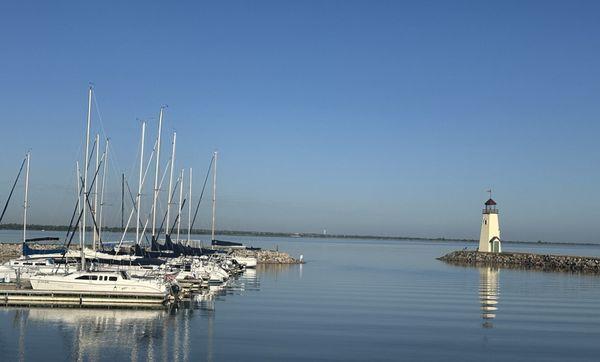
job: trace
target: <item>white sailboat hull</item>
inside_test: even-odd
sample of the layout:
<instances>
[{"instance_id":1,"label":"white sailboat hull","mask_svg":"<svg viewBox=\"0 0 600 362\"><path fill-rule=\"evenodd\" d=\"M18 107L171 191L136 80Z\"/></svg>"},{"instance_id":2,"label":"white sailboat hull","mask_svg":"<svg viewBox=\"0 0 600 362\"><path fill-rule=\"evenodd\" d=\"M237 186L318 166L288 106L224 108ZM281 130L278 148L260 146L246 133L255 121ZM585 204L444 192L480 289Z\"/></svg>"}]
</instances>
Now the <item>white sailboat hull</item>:
<instances>
[{"instance_id":1,"label":"white sailboat hull","mask_svg":"<svg viewBox=\"0 0 600 362\"><path fill-rule=\"evenodd\" d=\"M144 293L169 293L169 288L168 284L152 280L126 279L114 277L118 273L110 272L99 273L93 272L76 272L68 274L35 275L30 277L30 282L34 290L59 291L109 292ZM94 275L111 278L115 278L118 280L91 280L77 279L87 275Z\"/></svg>"}]
</instances>

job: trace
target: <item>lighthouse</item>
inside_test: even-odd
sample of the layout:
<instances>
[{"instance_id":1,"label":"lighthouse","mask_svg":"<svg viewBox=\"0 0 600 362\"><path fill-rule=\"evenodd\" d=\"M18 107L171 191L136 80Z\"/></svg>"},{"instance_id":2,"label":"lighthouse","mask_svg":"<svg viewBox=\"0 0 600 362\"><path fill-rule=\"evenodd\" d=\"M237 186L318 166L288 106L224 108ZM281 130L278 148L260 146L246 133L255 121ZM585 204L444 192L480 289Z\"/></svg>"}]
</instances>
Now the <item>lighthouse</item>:
<instances>
[{"instance_id":1,"label":"lighthouse","mask_svg":"<svg viewBox=\"0 0 600 362\"><path fill-rule=\"evenodd\" d=\"M491 197L485 202L483 212L478 252L501 252L501 246L500 233L497 204Z\"/></svg>"}]
</instances>

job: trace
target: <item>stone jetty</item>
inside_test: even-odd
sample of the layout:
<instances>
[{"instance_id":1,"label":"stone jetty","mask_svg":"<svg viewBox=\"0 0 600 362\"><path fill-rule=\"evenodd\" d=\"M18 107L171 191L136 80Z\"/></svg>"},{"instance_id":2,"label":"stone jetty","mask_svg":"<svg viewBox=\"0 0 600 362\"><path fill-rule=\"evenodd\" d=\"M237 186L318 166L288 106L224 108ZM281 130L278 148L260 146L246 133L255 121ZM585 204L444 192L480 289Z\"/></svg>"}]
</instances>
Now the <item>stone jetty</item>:
<instances>
[{"instance_id":1,"label":"stone jetty","mask_svg":"<svg viewBox=\"0 0 600 362\"><path fill-rule=\"evenodd\" d=\"M492 266L508 268L512 268L531 269L545 271L571 272L576 273L600 274L600 258L594 257L573 256L544 254L522 253L515 253L505 252L499 253L483 252L463 250L464 251L455 251L436 259L452 264L464 266Z\"/></svg>"},{"instance_id":2,"label":"stone jetty","mask_svg":"<svg viewBox=\"0 0 600 362\"><path fill-rule=\"evenodd\" d=\"M19 243L1 243L0 246L0 263L3 263L11 259L19 257L22 255L22 245Z\"/></svg>"},{"instance_id":3,"label":"stone jetty","mask_svg":"<svg viewBox=\"0 0 600 362\"><path fill-rule=\"evenodd\" d=\"M263 250L265 249L257 250L239 249L235 249L231 252L233 256L248 257L255 257L258 264L300 264L304 263L303 260L297 259L291 256L287 253L274 250Z\"/></svg>"}]
</instances>

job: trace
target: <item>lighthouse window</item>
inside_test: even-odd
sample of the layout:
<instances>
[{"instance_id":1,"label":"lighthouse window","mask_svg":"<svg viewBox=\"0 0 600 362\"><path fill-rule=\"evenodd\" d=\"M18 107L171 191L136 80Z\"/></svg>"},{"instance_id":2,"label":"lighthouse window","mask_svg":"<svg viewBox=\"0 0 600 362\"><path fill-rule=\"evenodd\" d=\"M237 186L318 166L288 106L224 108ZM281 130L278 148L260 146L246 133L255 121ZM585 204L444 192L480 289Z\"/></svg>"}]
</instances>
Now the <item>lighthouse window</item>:
<instances>
[{"instance_id":1,"label":"lighthouse window","mask_svg":"<svg viewBox=\"0 0 600 362\"><path fill-rule=\"evenodd\" d=\"M484 220L484 224L487 225L487 220Z\"/></svg>"}]
</instances>

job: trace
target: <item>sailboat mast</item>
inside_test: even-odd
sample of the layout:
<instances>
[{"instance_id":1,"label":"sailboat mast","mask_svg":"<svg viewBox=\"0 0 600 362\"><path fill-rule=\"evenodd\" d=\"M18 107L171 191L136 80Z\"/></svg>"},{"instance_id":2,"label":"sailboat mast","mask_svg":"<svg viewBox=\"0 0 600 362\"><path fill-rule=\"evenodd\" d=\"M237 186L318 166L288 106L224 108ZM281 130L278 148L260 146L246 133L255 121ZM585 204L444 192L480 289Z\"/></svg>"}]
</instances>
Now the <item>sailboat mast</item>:
<instances>
[{"instance_id":1,"label":"sailboat mast","mask_svg":"<svg viewBox=\"0 0 600 362\"><path fill-rule=\"evenodd\" d=\"M159 189L160 163L160 148L161 142L162 122L163 118L164 106L160 108L158 131L157 142L156 165L155 170L154 191L153 196L152 219L152 238L156 240L157 239L156 230L157 205L157 201Z\"/></svg>"},{"instance_id":2,"label":"sailboat mast","mask_svg":"<svg viewBox=\"0 0 600 362\"><path fill-rule=\"evenodd\" d=\"M188 247L190 245L191 237L192 209L191 207L192 203L192 168L190 168L189 171L189 192L188 199L189 197L188 208L188 228L187 239L187 243Z\"/></svg>"},{"instance_id":3,"label":"sailboat mast","mask_svg":"<svg viewBox=\"0 0 600 362\"><path fill-rule=\"evenodd\" d=\"M181 211L183 200L184 175L184 169L181 169L179 180L180 180L179 191L178 215L177 226L177 235L176 239L177 243L179 243L181 222Z\"/></svg>"},{"instance_id":4,"label":"sailboat mast","mask_svg":"<svg viewBox=\"0 0 600 362\"><path fill-rule=\"evenodd\" d=\"M170 222L170 214L171 206L173 202L172 197L172 187L173 177L174 165L176 145L176 132L173 132L172 146L171 157L170 168L170 172L168 192L167 208L166 225L167 225L166 230L166 234L170 234L169 230Z\"/></svg>"},{"instance_id":5,"label":"sailboat mast","mask_svg":"<svg viewBox=\"0 0 600 362\"><path fill-rule=\"evenodd\" d=\"M98 186L99 182L94 182L94 201L92 213L94 222L98 220ZM99 144L99 134L96 134L95 139L95 152L96 156L95 173L98 172L99 164L100 145ZM94 227L93 237L92 250L96 250L97 245L97 241L99 238L99 231Z\"/></svg>"},{"instance_id":6,"label":"sailboat mast","mask_svg":"<svg viewBox=\"0 0 600 362\"><path fill-rule=\"evenodd\" d=\"M82 201L81 188L81 179L79 161L76 161L76 187L77 201L78 199L77 206L77 210L78 214L81 214ZM81 245L82 235L82 231L80 226L77 230L79 230L78 235L79 233L79 242ZM81 225L81 221L80 221L78 226L79 226Z\"/></svg>"},{"instance_id":7,"label":"sailboat mast","mask_svg":"<svg viewBox=\"0 0 600 362\"><path fill-rule=\"evenodd\" d=\"M139 244L140 242L139 230L140 228L140 215L141 203L142 185L144 162L144 150L145 136L146 124L145 120L142 124L141 147L140 156L139 179L138 183L137 204L136 232L136 243Z\"/></svg>"},{"instance_id":8,"label":"sailboat mast","mask_svg":"<svg viewBox=\"0 0 600 362\"><path fill-rule=\"evenodd\" d=\"M101 242L102 238L101 239L102 230L103 212L104 198L105 182L108 162L109 142L108 137L105 142L104 161L103 169L102 182L100 197L99 211L98 232L98 241Z\"/></svg>"},{"instance_id":9,"label":"sailboat mast","mask_svg":"<svg viewBox=\"0 0 600 362\"><path fill-rule=\"evenodd\" d=\"M125 185L125 175L123 172L121 175L121 229L125 228L124 227L124 203L125 191L124 193Z\"/></svg>"},{"instance_id":10,"label":"sailboat mast","mask_svg":"<svg viewBox=\"0 0 600 362\"><path fill-rule=\"evenodd\" d=\"M212 205L212 217L211 238L211 242L216 239L215 238L215 221L216 199L216 189L217 167L217 161L218 153L216 150L213 155L214 159L213 168L213 184Z\"/></svg>"},{"instance_id":11,"label":"sailboat mast","mask_svg":"<svg viewBox=\"0 0 600 362\"><path fill-rule=\"evenodd\" d=\"M88 170L88 156L89 152L90 132L91 120L92 98L93 87L90 84L88 94L88 111L87 116L86 135L86 139L84 159L84 168L83 203L82 226L82 238L80 247L81 251L81 269L84 270L85 268L85 260L84 251L86 232L86 224L87 204L88 192L87 188Z\"/></svg>"},{"instance_id":12,"label":"sailboat mast","mask_svg":"<svg viewBox=\"0 0 600 362\"><path fill-rule=\"evenodd\" d=\"M27 242L26 241L27 231L27 210L29 206L28 203L28 199L29 177L30 155L30 154L29 150L26 155L26 174L25 181L24 204L23 227L23 243Z\"/></svg>"}]
</instances>

